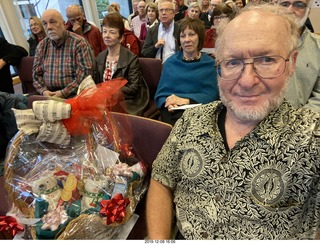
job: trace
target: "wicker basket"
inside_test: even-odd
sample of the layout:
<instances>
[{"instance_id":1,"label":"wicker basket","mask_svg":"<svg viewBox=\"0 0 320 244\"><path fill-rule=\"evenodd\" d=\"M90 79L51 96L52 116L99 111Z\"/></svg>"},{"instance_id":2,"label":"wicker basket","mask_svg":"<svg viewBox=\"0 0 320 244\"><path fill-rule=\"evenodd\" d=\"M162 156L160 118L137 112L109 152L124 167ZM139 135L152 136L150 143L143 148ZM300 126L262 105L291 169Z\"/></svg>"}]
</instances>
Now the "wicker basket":
<instances>
[{"instance_id":1,"label":"wicker basket","mask_svg":"<svg viewBox=\"0 0 320 244\"><path fill-rule=\"evenodd\" d=\"M139 198L133 197L136 190L144 184L144 179L140 179L129 185L127 190L130 202L130 203L126 208L126 213L125 217L121 223L116 222L110 225L106 224L105 217L99 215L99 213L89 214L91 215L81 214L70 221L65 228L61 228L60 230L54 238L57 239L109 239L119 231L120 231L122 226L128 221L133 214L137 203L145 192L146 188L144 189ZM35 198L30 195L26 198L21 196L21 188L19 190L17 178L24 176L14 167L21 148L21 144L26 140L31 141L30 137L19 131L11 141L10 146L8 149L5 166L5 186L9 202L22 213L23 217L28 218L34 218L34 212L35 210L33 204ZM28 226L27 229L29 233L25 233L25 236L33 239L37 239L36 230L35 226Z\"/></svg>"}]
</instances>

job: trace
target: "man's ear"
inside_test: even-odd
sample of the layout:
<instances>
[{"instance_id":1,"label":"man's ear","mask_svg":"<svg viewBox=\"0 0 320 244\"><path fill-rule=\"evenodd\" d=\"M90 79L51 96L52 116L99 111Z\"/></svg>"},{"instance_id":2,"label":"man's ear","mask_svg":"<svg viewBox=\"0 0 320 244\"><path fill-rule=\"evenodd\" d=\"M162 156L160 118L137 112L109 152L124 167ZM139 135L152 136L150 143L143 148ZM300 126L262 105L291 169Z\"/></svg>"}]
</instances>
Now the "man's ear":
<instances>
[{"instance_id":1,"label":"man's ear","mask_svg":"<svg viewBox=\"0 0 320 244\"><path fill-rule=\"evenodd\" d=\"M289 68L289 72L290 76L292 76L296 68L296 63L298 54L298 50L293 50L290 55L291 62L290 62L291 64Z\"/></svg>"}]
</instances>

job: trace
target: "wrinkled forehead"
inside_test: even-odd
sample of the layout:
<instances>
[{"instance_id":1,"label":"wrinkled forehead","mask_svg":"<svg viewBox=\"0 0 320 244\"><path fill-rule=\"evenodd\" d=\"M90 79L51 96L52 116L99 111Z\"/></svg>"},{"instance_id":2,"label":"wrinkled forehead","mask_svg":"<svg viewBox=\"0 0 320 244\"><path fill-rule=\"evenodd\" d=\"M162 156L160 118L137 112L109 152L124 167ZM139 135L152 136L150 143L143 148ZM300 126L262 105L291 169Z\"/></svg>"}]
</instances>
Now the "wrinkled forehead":
<instances>
[{"instance_id":1,"label":"wrinkled forehead","mask_svg":"<svg viewBox=\"0 0 320 244\"><path fill-rule=\"evenodd\" d=\"M307 6L309 2L313 0L279 0L276 2L280 3L285 2L291 2L289 3L298 2L303 2L307 4Z\"/></svg>"},{"instance_id":2,"label":"wrinkled forehead","mask_svg":"<svg viewBox=\"0 0 320 244\"><path fill-rule=\"evenodd\" d=\"M62 15L56 10L51 9L49 10L44 11L41 17L41 20L48 20L50 19L63 22L64 21Z\"/></svg>"},{"instance_id":3,"label":"wrinkled forehead","mask_svg":"<svg viewBox=\"0 0 320 244\"><path fill-rule=\"evenodd\" d=\"M286 54L288 49L288 41L291 36L288 27L282 18L269 12L259 12L249 11L240 15L228 23L221 37L222 39L219 54L253 56L271 54Z\"/></svg>"}]
</instances>

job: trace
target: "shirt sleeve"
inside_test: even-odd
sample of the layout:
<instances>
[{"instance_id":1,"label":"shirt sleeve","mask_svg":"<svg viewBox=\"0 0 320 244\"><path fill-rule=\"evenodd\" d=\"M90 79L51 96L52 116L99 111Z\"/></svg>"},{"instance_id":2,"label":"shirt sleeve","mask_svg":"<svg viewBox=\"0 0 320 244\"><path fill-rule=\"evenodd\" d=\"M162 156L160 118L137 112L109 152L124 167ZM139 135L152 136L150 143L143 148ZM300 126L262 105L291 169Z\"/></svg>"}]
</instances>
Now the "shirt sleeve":
<instances>
[{"instance_id":1,"label":"shirt sleeve","mask_svg":"<svg viewBox=\"0 0 320 244\"><path fill-rule=\"evenodd\" d=\"M45 90L49 90L48 89L45 84L43 76L44 74L42 67L43 59L43 55L40 54L44 53L44 51L46 43L45 41L39 43L36 49L36 51L33 64L33 85L37 91L38 93L42 95Z\"/></svg>"}]
</instances>

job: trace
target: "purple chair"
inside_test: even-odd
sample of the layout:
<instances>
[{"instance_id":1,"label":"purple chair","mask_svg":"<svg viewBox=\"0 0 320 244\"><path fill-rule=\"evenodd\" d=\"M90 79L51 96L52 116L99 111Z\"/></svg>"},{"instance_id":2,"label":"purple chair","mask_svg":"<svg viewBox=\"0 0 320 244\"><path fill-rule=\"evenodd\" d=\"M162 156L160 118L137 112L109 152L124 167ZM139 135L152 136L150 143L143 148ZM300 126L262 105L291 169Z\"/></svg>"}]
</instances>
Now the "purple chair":
<instances>
[{"instance_id":1,"label":"purple chair","mask_svg":"<svg viewBox=\"0 0 320 244\"><path fill-rule=\"evenodd\" d=\"M150 98L149 103L146 110L143 115L143 117L145 117L153 119L159 119L160 113L160 112L155 103L154 98L161 75L162 69L162 60L160 59L139 57L140 68L142 73L142 75L146 82L149 88Z\"/></svg>"},{"instance_id":2,"label":"purple chair","mask_svg":"<svg viewBox=\"0 0 320 244\"><path fill-rule=\"evenodd\" d=\"M30 94L34 94L36 93L36 89L33 86L33 78L32 74L33 70L33 65L34 57L32 56L28 56L22 58L18 66L17 67L18 74L21 81L22 86L22 90L24 94L28 93Z\"/></svg>"}]
</instances>

